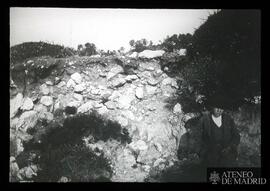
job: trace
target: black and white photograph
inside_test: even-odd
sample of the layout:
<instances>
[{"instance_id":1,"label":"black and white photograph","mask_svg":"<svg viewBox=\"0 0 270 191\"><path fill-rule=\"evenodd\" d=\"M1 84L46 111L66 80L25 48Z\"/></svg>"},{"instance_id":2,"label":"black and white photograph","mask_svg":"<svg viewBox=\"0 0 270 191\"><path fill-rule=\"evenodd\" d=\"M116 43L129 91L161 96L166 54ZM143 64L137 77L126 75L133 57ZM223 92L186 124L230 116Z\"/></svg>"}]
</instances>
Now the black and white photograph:
<instances>
[{"instance_id":1,"label":"black and white photograph","mask_svg":"<svg viewBox=\"0 0 270 191\"><path fill-rule=\"evenodd\" d=\"M207 168L262 168L261 139L261 9L177 9L155 8L151 9L121 8L9 7L9 13L9 59L9 106L10 111L9 148L9 182L15 183L34 182L53 182L58 183L81 182L189 183L236 184L264 184L267 179L254 178L247 172L248 179L223 180L220 171L215 171L207 178Z\"/></svg>"}]
</instances>

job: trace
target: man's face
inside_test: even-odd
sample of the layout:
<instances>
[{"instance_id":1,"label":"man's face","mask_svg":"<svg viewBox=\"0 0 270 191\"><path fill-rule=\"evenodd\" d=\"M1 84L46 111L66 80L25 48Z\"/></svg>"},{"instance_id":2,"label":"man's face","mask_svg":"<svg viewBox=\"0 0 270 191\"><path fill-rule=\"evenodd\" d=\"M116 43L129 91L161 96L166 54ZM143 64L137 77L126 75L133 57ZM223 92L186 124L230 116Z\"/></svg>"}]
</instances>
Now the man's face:
<instances>
[{"instance_id":1,"label":"man's face","mask_svg":"<svg viewBox=\"0 0 270 191\"><path fill-rule=\"evenodd\" d=\"M220 108L215 108L217 107L213 108L212 113L214 116L214 117L218 117L221 116L224 110Z\"/></svg>"}]
</instances>

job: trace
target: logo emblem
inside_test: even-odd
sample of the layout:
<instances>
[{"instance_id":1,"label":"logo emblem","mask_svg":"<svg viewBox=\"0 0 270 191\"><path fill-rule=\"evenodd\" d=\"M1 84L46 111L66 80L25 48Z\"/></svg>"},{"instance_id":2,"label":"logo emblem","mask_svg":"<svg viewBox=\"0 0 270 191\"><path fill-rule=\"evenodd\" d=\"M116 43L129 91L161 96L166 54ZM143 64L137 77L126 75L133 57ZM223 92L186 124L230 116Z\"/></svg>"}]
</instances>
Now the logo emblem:
<instances>
[{"instance_id":1,"label":"logo emblem","mask_svg":"<svg viewBox=\"0 0 270 191\"><path fill-rule=\"evenodd\" d=\"M213 184L217 184L218 181L220 181L219 173L218 173L215 171L211 173L209 179L212 183Z\"/></svg>"}]
</instances>

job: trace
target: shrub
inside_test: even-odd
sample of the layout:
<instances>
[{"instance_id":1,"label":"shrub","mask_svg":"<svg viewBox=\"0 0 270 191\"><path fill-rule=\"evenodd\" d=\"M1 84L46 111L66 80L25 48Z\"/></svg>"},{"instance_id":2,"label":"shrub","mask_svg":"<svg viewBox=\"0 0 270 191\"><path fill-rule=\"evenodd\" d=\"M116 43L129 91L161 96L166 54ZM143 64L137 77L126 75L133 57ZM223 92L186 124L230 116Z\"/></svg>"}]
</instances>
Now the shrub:
<instances>
[{"instance_id":1,"label":"shrub","mask_svg":"<svg viewBox=\"0 0 270 191\"><path fill-rule=\"evenodd\" d=\"M78 45L78 49L77 50L80 56L89 56L97 54L97 49L95 44L93 43L86 43L83 47L80 43L80 45Z\"/></svg>"},{"instance_id":2,"label":"shrub","mask_svg":"<svg viewBox=\"0 0 270 191\"><path fill-rule=\"evenodd\" d=\"M192 35L188 33L186 34L178 34L180 35L175 34L171 36L167 36L165 40L161 43L162 48L168 52L173 52L174 50L185 49L191 46L192 40Z\"/></svg>"},{"instance_id":3,"label":"shrub","mask_svg":"<svg viewBox=\"0 0 270 191\"><path fill-rule=\"evenodd\" d=\"M92 113L88 115L79 115L65 119L63 126L55 124L49 125L46 126L47 132L45 133L41 133L40 140L42 141L36 141L32 140L24 145L25 151L26 152L33 150L39 150L41 154L38 163L41 169L34 181L40 182L54 182L59 180L63 175L73 181L87 182L98 181L110 181L110 177L112 173L109 160L103 156L103 152L99 152L100 155L89 149L82 140L83 138L91 135L94 139L93 141L96 142L100 140L106 141L110 139L115 139L122 143L130 142L131 140L126 129L122 129L120 125L113 121L104 119L98 113ZM39 131L43 131L44 127L33 131L34 134L39 134Z\"/></svg>"},{"instance_id":4,"label":"shrub","mask_svg":"<svg viewBox=\"0 0 270 191\"><path fill-rule=\"evenodd\" d=\"M10 59L11 63L15 64L23 61L29 58L37 57L41 56L45 56L58 57L56 58L71 56L75 54L75 50L71 48L65 48L64 46L46 43L44 42L27 42L17 45L11 47L10 52Z\"/></svg>"},{"instance_id":5,"label":"shrub","mask_svg":"<svg viewBox=\"0 0 270 191\"><path fill-rule=\"evenodd\" d=\"M196 30L192 38L192 46L189 47L187 52L192 62L183 73L198 90L208 97L214 94L221 94L228 99L232 101L231 105L235 106L242 103L243 98L250 98L257 95L260 95L260 12L255 10L221 10L221 11L209 16L206 22Z\"/></svg>"},{"instance_id":6,"label":"shrub","mask_svg":"<svg viewBox=\"0 0 270 191\"><path fill-rule=\"evenodd\" d=\"M112 172L109 162L103 155L97 155L83 144L64 144L56 148L48 150L47 152L43 154L41 164L42 171L38 175L35 181L51 181L55 182L59 180L63 175L69 179L73 182L92 182L97 181L102 178L106 181L110 181L110 177Z\"/></svg>"},{"instance_id":7,"label":"shrub","mask_svg":"<svg viewBox=\"0 0 270 191\"><path fill-rule=\"evenodd\" d=\"M146 39L142 39L140 40L136 40L138 41L131 40L129 43L132 49L132 51L141 52L147 49L152 49L153 43L152 41L147 41Z\"/></svg>"}]
</instances>

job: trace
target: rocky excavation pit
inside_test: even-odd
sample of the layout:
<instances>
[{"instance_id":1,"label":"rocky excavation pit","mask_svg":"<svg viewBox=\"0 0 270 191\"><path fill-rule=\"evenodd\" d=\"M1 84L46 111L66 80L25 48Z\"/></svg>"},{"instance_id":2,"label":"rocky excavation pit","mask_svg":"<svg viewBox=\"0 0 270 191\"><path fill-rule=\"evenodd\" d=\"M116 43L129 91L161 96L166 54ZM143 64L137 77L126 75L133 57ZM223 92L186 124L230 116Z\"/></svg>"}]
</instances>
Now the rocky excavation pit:
<instances>
[{"instance_id":1,"label":"rocky excavation pit","mask_svg":"<svg viewBox=\"0 0 270 191\"><path fill-rule=\"evenodd\" d=\"M16 67L11 74L13 84L10 105L10 173L11 181L58 181L62 182L71 181L99 181L130 182L165 181L159 178L161 174L165 174L172 169L176 169L191 158L196 163L196 155L189 153L191 155L178 159L178 147L182 137L187 131L185 124L188 120L198 115L198 113L183 113L182 103L176 101L168 102L170 98L174 97L179 87L178 79L168 76L161 68L159 55L150 58L110 57L71 57L63 59L53 59L42 58L25 61L22 67ZM259 138L260 120L250 128L254 136ZM44 72L41 78L37 79L30 71ZM258 144L250 156L259 150L259 140ZM25 83L19 86L18 81ZM246 139L250 136L246 132ZM255 133L253 126L257 129Z\"/></svg>"}]
</instances>

